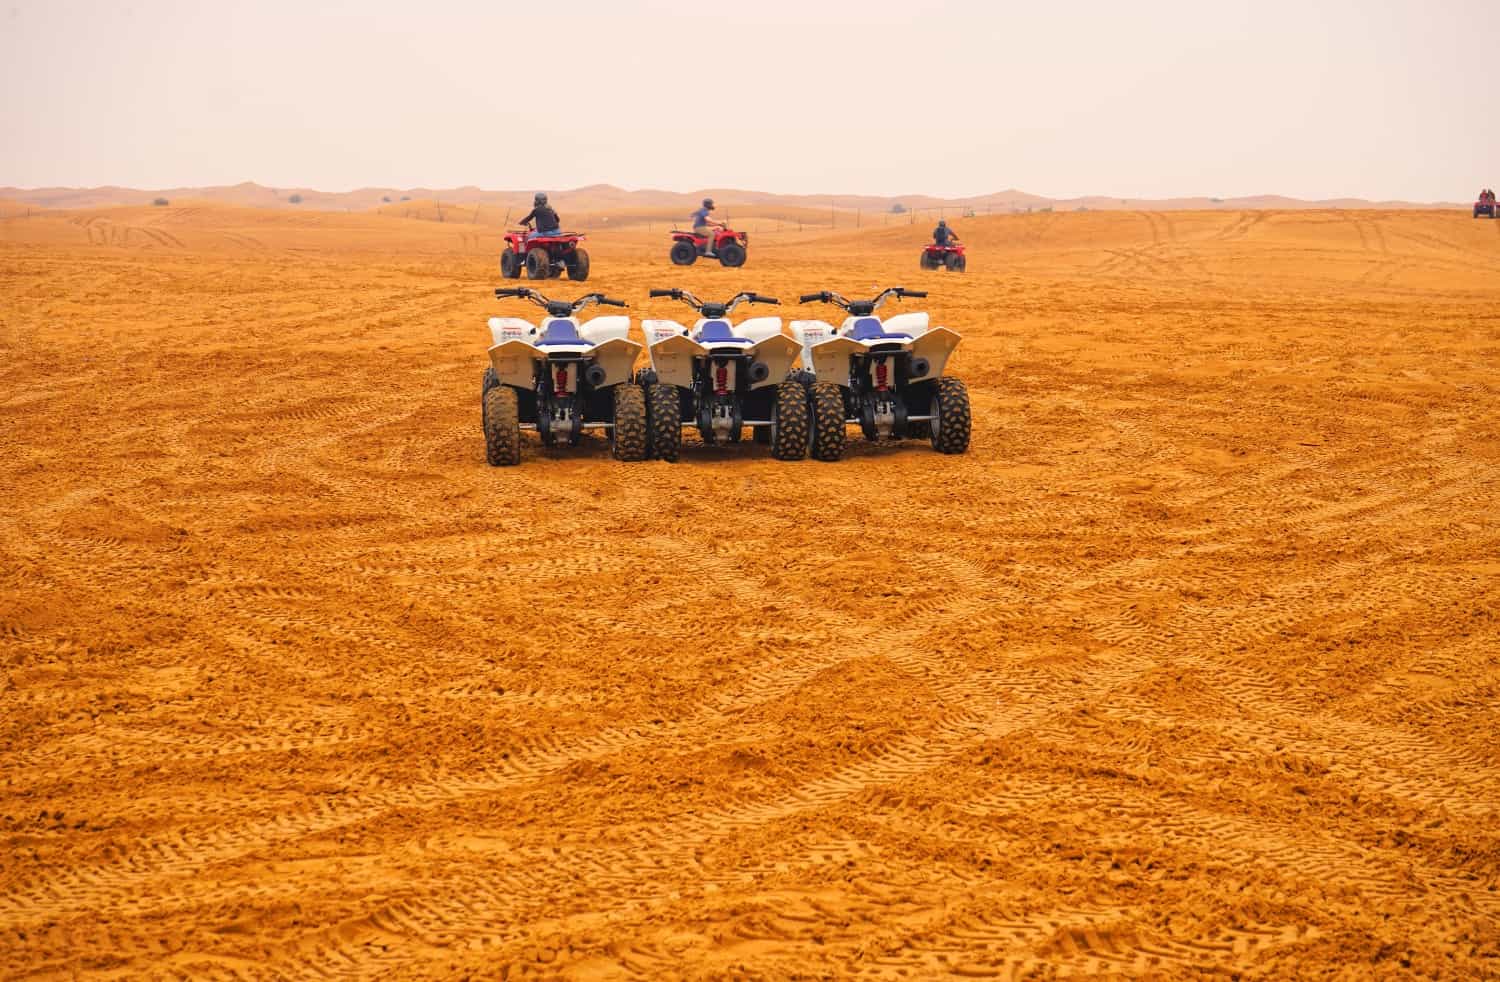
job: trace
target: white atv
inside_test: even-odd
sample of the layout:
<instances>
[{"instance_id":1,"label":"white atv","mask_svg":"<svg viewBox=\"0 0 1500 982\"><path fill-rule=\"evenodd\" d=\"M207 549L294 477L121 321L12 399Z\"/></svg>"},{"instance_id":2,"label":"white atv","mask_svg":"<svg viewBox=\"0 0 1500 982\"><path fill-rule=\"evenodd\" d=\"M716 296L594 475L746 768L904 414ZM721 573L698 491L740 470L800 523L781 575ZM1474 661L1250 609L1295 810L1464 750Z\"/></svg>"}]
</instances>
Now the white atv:
<instances>
[{"instance_id":1,"label":"white atv","mask_svg":"<svg viewBox=\"0 0 1500 982\"><path fill-rule=\"evenodd\" d=\"M685 289L653 290L648 295L683 301L701 314L691 329L671 320L642 320L652 366L641 375L647 394L649 431L648 452L653 457L674 462L678 458L683 424L695 425L706 445L740 442L744 426L752 426L757 442L770 443L775 459L802 460L808 449L810 420L804 385L789 372L797 358L797 344L783 334L780 317L756 317L732 325L726 318L740 303L779 304L777 299L743 291L726 303L704 303Z\"/></svg>"},{"instance_id":2,"label":"white atv","mask_svg":"<svg viewBox=\"0 0 1500 982\"><path fill-rule=\"evenodd\" d=\"M572 301L552 301L530 288L496 288L495 297L528 299L547 311L539 326L511 316L489 319L494 344L488 350L490 364L483 377L482 416L488 462L495 467L520 463L520 429L536 429L545 447L577 445L583 428L608 429L612 452L617 460L640 461L646 456L646 412L644 392L631 378L640 345L628 339L629 316L601 316L580 324L575 314L592 304L627 306L596 292Z\"/></svg>"},{"instance_id":3,"label":"white atv","mask_svg":"<svg viewBox=\"0 0 1500 982\"><path fill-rule=\"evenodd\" d=\"M882 320L874 314L888 298L925 297L927 293L896 287L885 290L871 300L851 301L830 290L801 296L800 303L823 302L841 307L849 314L838 329L817 320L793 321L791 330L802 347L803 374L812 416L811 456L824 462L840 459L846 444L846 423L858 423L868 440L879 441L929 435L933 448L948 455L966 452L970 441L971 413L966 387L958 378L942 374L947 363L961 336L945 327L930 327L927 312L904 313Z\"/></svg>"}]
</instances>

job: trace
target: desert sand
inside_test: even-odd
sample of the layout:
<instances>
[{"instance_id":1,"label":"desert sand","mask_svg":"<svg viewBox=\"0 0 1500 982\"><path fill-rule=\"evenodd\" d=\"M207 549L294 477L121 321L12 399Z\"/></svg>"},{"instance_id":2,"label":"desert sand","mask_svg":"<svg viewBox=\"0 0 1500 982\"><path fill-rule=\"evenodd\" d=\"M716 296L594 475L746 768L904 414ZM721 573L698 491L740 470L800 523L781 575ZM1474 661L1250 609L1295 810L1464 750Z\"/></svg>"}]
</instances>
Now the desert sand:
<instances>
[{"instance_id":1,"label":"desert sand","mask_svg":"<svg viewBox=\"0 0 1500 982\"><path fill-rule=\"evenodd\" d=\"M838 464L776 462L763 447L685 448L682 463L616 464L597 435L574 451L542 452L529 435L520 468L486 467L477 405L489 315L523 309L494 301L499 226L411 216L178 205L4 215L0 227L0 971L8 977L869 978L1201 975L1478 978L1500 974L1500 390L1500 224L1442 211L1063 212L960 221L973 256L966 276L917 270L925 226L800 231L764 218L744 269L670 267L662 227L593 228L594 288L630 301L634 318L686 313L645 291L679 284L705 295L928 288L927 310L965 337L951 370L967 381L977 414L970 453L944 458L923 443L853 444Z\"/></svg>"}]
</instances>

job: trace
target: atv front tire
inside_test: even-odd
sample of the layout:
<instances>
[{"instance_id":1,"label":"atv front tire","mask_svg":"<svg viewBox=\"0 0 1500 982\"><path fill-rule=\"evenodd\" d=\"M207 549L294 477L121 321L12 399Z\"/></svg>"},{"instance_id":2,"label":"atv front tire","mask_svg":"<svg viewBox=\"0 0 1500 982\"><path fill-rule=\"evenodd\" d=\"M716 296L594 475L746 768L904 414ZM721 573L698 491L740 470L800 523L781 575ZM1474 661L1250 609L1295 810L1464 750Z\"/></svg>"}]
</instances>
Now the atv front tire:
<instances>
[{"instance_id":1,"label":"atv front tire","mask_svg":"<svg viewBox=\"0 0 1500 982\"><path fill-rule=\"evenodd\" d=\"M777 387L772 408L772 425L767 428L757 428L757 435L763 430L768 431L774 459L787 461L803 459L808 451L810 440L811 416L806 390L800 381L787 380L780 383Z\"/></svg>"},{"instance_id":2,"label":"atv front tire","mask_svg":"<svg viewBox=\"0 0 1500 982\"><path fill-rule=\"evenodd\" d=\"M845 411L842 391L836 384L828 382L817 382L808 389L808 397L811 428L808 451L814 459L831 462L839 460L844 451L847 440Z\"/></svg>"},{"instance_id":3,"label":"atv front tire","mask_svg":"<svg viewBox=\"0 0 1500 982\"><path fill-rule=\"evenodd\" d=\"M533 248L526 254L525 267L529 278L533 280L540 280L549 278L552 274L552 268L550 256L546 250L541 248Z\"/></svg>"},{"instance_id":4,"label":"atv front tire","mask_svg":"<svg viewBox=\"0 0 1500 982\"><path fill-rule=\"evenodd\" d=\"M945 454L961 454L968 449L971 432L971 413L969 397L964 383L956 377L944 376L938 380L931 406L931 442L934 449Z\"/></svg>"},{"instance_id":5,"label":"atv front tire","mask_svg":"<svg viewBox=\"0 0 1500 982\"><path fill-rule=\"evenodd\" d=\"M513 279L520 277L524 263L519 255L510 247L506 247L500 258L500 269L503 277Z\"/></svg>"},{"instance_id":6,"label":"atv front tire","mask_svg":"<svg viewBox=\"0 0 1500 982\"><path fill-rule=\"evenodd\" d=\"M698 252L692 243L679 240L674 243L670 251L670 257L672 262L677 265L686 266L692 265L698 257Z\"/></svg>"},{"instance_id":7,"label":"atv front tire","mask_svg":"<svg viewBox=\"0 0 1500 982\"><path fill-rule=\"evenodd\" d=\"M735 242L726 242L719 250L719 258L722 265L728 268L737 268L743 266L746 260L747 254L745 247Z\"/></svg>"},{"instance_id":8,"label":"atv front tire","mask_svg":"<svg viewBox=\"0 0 1500 982\"><path fill-rule=\"evenodd\" d=\"M498 383L486 390L483 397L483 425L485 437L487 462L492 466L509 466L518 464L521 459L517 393L513 388Z\"/></svg>"},{"instance_id":9,"label":"atv front tire","mask_svg":"<svg viewBox=\"0 0 1500 982\"><path fill-rule=\"evenodd\" d=\"M566 265L569 280L582 282L587 280L590 272L590 258L587 252L581 248L575 250L574 259Z\"/></svg>"},{"instance_id":10,"label":"atv front tire","mask_svg":"<svg viewBox=\"0 0 1500 982\"><path fill-rule=\"evenodd\" d=\"M610 437L612 455L619 461L640 461L646 459L647 447L647 411L645 394L640 385L632 383L622 383L614 387L614 414Z\"/></svg>"}]
</instances>

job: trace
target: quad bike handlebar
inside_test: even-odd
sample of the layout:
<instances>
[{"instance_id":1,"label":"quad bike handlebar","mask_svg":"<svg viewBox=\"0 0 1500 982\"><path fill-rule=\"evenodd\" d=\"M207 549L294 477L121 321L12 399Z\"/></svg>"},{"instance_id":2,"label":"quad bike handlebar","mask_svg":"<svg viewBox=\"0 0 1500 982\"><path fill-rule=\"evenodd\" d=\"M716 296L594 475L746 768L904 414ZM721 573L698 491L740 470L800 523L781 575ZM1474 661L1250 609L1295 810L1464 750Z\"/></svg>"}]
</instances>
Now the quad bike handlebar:
<instances>
[{"instance_id":1,"label":"quad bike handlebar","mask_svg":"<svg viewBox=\"0 0 1500 982\"><path fill-rule=\"evenodd\" d=\"M551 316L558 317L570 316L594 304L622 307L628 307L627 302L607 297L601 293L588 294L573 301L553 301L529 287L518 287L514 288L495 288L496 299L513 298L526 299L545 309Z\"/></svg>"},{"instance_id":2,"label":"quad bike handlebar","mask_svg":"<svg viewBox=\"0 0 1500 982\"><path fill-rule=\"evenodd\" d=\"M682 301L708 317L724 317L742 302L779 305L780 299L757 294L751 291L745 291L738 294L726 303L718 304L701 301L689 291L678 288L671 289L651 289L648 294L652 298L665 297Z\"/></svg>"},{"instance_id":3,"label":"quad bike handlebar","mask_svg":"<svg viewBox=\"0 0 1500 982\"><path fill-rule=\"evenodd\" d=\"M924 298L928 295L926 291L910 290L903 287L892 287L883 291L871 300L850 300L833 291L823 291L816 293L801 295L799 303L819 302L833 304L856 316L870 315L892 297L899 299L907 297Z\"/></svg>"}]
</instances>

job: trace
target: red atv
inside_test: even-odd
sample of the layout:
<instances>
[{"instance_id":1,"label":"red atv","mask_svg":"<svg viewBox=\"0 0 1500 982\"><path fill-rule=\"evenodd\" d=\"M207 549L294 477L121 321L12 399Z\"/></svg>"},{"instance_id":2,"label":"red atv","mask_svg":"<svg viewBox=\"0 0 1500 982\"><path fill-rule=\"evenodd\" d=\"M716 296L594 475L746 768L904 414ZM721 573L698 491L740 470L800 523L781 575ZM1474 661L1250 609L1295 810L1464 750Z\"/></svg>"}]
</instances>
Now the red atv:
<instances>
[{"instance_id":1,"label":"red atv","mask_svg":"<svg viewBox=\"0 0 1500 982\"><path fill-rule=\"evenodd\" d=\"M1482 216L1496 219L1496 198L1492 192L1482 192L1473 207L1473 217L1476 219Z\"/></svg>"},{"instance_id":2,"label":"red atv","mask_svg":"<svg viewBox=\"0 0 1500 982\"><path fill-rule=\"evenodd\" d=\"M921 268L925 270L935 270L941 268L961 272L966 269L965 246L955 239L946 245L929 244L925 247L920 259Z\"/></svg>"},{"instance_id":3,"label":"red atv","mask_svg":"<svg viewBox=\"0 0 1500 982\"><path fill-rule=\"evenodd\" d=\"M589 254L578 245L586 236L581 233L552 233L533 235L528 239L526 229L510 229L504 234L507 245L500 257L501 274L507 278L519 278L523 269L532 281L560 276L565 269L570 280L581 281L587 280L590 270Z\"/></svg>"},{"instance_id":4,"label":"red atv","mask_svg":"<svg viewBox=\"0 0 1500 982\"><path fill-rule=\"evenodd\" d=\"M723 267L740 267L746 262L748 235L725 228L717 228L713 230L715 251ZM700 255L704 255L707 244L707 237L683 230L672 230L673 244L670 251L670 258L674 264L683 266L692 265Z\"/></svg>"}]
</instances>

